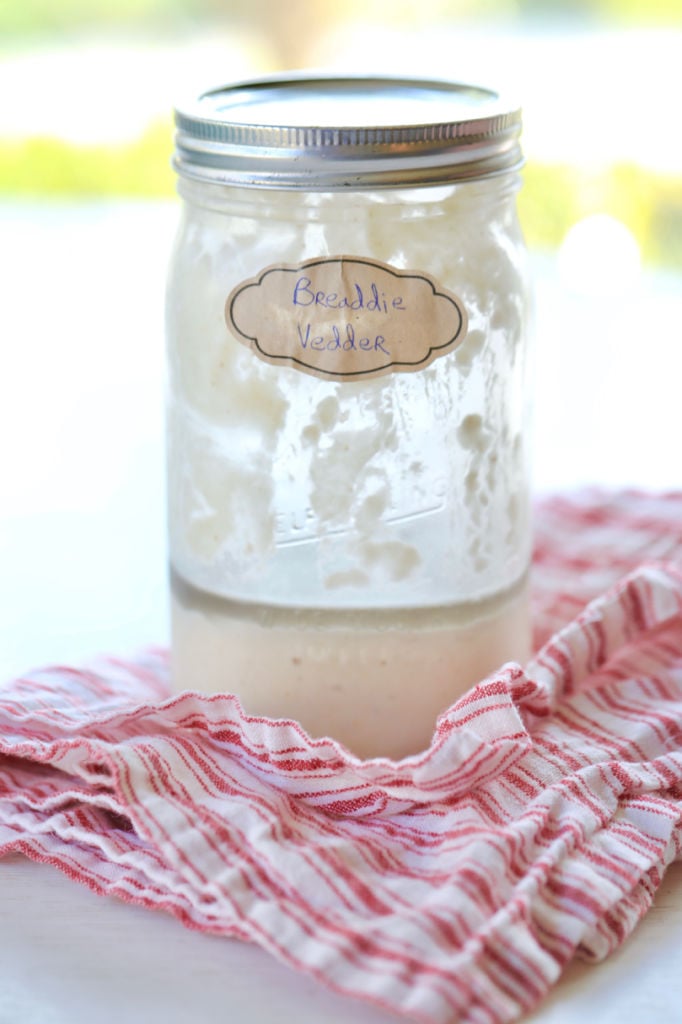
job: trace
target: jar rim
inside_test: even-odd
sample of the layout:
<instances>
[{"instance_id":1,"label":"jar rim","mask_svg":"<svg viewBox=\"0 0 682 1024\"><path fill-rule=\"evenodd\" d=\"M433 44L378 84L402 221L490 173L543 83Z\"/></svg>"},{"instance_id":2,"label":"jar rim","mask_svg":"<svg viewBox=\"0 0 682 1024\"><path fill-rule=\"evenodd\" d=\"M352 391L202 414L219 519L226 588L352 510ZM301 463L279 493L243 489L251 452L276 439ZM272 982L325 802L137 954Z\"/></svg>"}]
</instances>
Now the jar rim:
<instances>
[{"instance_id":1,"label":"jar rim","mask_svg":"<svg viewBox=\"0 0 682 1024\"><path fill-rule=\"evenodd\" d=\"M435 79L370 76L341 76L304 73L239 82L211 89L175 108L176 142L174 165L181 176L217 183L266 188L328 190L401 187L477 179L518 169L523 161L520 147L521 113L519 106L504 100L498 91L487 87Z\"/></svg>"}]
</instances>

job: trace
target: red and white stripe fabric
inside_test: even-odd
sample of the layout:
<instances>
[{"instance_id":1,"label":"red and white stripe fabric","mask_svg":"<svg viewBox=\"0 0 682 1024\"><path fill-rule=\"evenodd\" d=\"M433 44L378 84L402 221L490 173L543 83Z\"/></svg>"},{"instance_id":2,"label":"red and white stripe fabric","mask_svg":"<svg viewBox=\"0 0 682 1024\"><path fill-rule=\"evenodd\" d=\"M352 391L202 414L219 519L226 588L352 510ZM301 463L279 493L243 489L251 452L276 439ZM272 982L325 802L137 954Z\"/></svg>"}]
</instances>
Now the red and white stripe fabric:
<instances>
[{"instance_id":1,"label":"red and white stripe fabric","mask_svg":"<svg viewBox=\"0 0 682 1024\"><path fill-rule=\"evenodd\" d=\"M600 960L622 942L647 910L668 863L682 856L682 495L590 494L544 500L538 508L534 588L535 618L541 650L527 667L505 666L458 701L439 719L430 750L401 762L356 760L331 740L311 740L296 723L248 718L233 696L167 695L166 661L162 651L130 662L108 660L89 670L54 667L13 682L0 691L0 855L15 850L53 865L97 891L170 912L191 928L255 941L292 966L308 972L336 990L375 1002L419 1021L494 1024L511 1021L537 1004L574 956Z\"/></svg>"}]
</instances>

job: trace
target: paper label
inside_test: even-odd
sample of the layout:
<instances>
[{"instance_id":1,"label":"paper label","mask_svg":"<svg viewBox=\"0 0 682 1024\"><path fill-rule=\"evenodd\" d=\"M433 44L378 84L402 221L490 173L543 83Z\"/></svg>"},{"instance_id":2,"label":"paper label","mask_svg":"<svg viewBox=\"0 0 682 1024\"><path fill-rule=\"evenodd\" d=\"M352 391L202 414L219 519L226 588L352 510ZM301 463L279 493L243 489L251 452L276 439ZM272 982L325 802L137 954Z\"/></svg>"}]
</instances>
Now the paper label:
<instances>
[{"instance_id":1,"label":"paper label","mask_svg":"<svg viewBox=\"0 0 682 1024\"><path fill-rule=\"evenodd\" d=\"M416 372L457 347L466 337L467 317L462 301L426 274L400 270L373 260L347 256L313 259L294 265L275 265L266 268L255 278L244 281L231 292L224 307L227 325L236 338L269 364L293 367L304 373L327 379L350 381L397 372Z\"/></svg>"}]
</instances>

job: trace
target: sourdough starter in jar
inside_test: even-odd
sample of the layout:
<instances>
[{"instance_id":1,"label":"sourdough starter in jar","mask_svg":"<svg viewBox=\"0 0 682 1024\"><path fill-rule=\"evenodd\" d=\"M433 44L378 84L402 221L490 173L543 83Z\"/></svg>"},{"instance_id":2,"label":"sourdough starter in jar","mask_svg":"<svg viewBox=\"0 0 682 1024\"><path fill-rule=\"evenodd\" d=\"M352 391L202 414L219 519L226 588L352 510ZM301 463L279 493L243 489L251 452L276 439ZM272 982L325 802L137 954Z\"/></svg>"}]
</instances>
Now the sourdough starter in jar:
<instances>
[{"instance_id":1,"label":"sourdough starter in jar","mask_svg":"<svg viewBox=\"0 0 682 1024\"><path fill-rule=\"evenodd\" d=\"M170 378L168 412L173 688L237 692L248 714L298 719L312 735L332 735L360 756L402 757L427 747L439 714L469 687L509 660L523 661L530 653L526 577L530 553L525 376L527 299L525 255L516 215L519 115L487 90L445 83L303 77L216 89L177 114L177 165L184 208L169 279L167 313Z\"/></svg>"}]
</instances>

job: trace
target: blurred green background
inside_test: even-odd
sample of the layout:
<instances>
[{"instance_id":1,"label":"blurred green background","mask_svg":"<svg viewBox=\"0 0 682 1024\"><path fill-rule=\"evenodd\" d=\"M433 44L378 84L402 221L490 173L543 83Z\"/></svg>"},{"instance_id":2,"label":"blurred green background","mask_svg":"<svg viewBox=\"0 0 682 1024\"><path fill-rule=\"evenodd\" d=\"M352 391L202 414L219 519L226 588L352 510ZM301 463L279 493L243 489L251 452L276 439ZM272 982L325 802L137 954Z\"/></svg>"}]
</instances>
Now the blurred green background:
<instances>
[{"instance_id":1,"label":"blurred green background","mask_svg":"<svg viewBox=\"0 0 682 1024\"><path fill-rule=\"evenodd\" d=\"M180 94L248 75L308 67L437 75L486 82L493 78L519 93L525 109L527 167L520 205L528 243L537 248L557 248L573 225L594 214L608 214L625 226L636 240L645 264L682 268L682 149L677 130L682 40L679 0L420 0L419 4L400 0L70 0L2 0L0 14L0 199L63 199L109 197L165 198L173 195L171 105Z\"/></svg>"}]
</instances>

